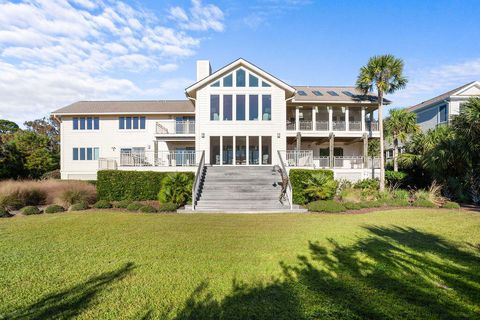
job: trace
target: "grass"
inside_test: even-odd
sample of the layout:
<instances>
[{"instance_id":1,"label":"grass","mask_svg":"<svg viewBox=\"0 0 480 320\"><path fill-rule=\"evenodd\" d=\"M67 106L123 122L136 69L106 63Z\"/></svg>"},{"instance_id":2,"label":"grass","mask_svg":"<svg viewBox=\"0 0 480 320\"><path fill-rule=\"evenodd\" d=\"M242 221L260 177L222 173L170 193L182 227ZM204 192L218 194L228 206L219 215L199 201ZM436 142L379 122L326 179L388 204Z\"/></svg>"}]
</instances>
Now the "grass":
<instances>
[{"instance_id":1,"label":"grass","mask_svg":"<svg viewBox=\"0 0 480 320\"><path fill-rule=\"evenodd\" d=\"M471 319L480 318L480 251L476 246L480 241L480 214L456 210L434 209L404 209L353 215L346 214L210 215L171 215L94 211L0 219L0 318L17 319L64 319L74 317L85 319L342 319Z\"/></svg>"}]
</instances>

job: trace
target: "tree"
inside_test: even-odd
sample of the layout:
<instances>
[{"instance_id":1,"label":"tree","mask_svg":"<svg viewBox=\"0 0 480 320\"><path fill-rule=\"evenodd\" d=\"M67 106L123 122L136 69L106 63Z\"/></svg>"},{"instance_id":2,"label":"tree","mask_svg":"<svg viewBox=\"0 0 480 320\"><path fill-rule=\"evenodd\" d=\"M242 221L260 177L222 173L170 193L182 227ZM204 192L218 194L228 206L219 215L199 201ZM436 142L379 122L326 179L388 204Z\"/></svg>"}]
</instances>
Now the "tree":
<instances>
[{"instance_id":1,"label":"tree","mask_svg":"<svg viewBox=\"0 0 480 320\"><path fill-rule=\"evenodd\" d=\"M53 154L59 154L60 144L60 134L59 123L52 118L52 117L48 119L44 117L44 118L31 121L24 122L24 127L25 125L27 131L31 131L38 134L47 136L49 140L48 147Z\"/></svg>"},{"instance_id":2,"label":"tree","mask_svg":"<svg viewBox=\"0 0 480 320\"><path fill-rule=\"evenodd\" d=\"M410 135L419 133L420 129L416 122L416 115L412 112L408 111L404 109L391 109L389 116L385 121L385 133L386 137L390 139L393 143L393 155L394 171L398 173L398 158L399 142L405 143Z\"/></svg>"},{"instance_id":3,"label":"tree","mask_svg":"<svg viewBox=\"0 0 480 320\"><path fill-rule=\"evenodd\" d=\"M2 119L0 119L0 135L5 134L10 134L16 132L18 129L19 131L19 126L14 122L8 120Z\"/></svg>"},{"instance_id":4,"label":"tree","mask_svg":"<svg viewBox=\"0 0 480 320\"><path fill-rule=\"evenodd\" d=\"M357 88L365 94L373 92L376 88L378 100L378 116L380 136L380 191L384 191L385 187L385 174L384 151L383 118L383 103L385 94L391 94L400 89L404 88L407 84L407 80L403 75L403 70L404 64L402 60L397 58L389 54L376 56L369 59L368 63L360 69L356 84Z\"/></svg>"}]
</instances>

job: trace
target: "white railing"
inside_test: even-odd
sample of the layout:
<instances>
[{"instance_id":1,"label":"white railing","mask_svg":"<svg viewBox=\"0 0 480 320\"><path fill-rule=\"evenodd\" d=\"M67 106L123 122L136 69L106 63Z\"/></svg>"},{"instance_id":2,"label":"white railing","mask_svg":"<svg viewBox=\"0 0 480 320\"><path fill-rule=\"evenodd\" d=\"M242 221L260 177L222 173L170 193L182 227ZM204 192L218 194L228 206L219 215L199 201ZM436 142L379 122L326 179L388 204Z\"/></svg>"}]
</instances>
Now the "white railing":
<instances>
[{"instance_id":1,"label":"white railing","mask_svg":"<svg viewBox=\"0 0 480 320\"><path fill-rule=\"evenodd\" d=\"M98 163L98 169L101 170L116 170L117 168L117 162L115 159L107 158L99 158Z\"/></svg>"},{"instance_id":2,"label":"white railing","mask_svg":"<svg viewBox=\"0 0 480 320\"><path fill-rule=\"evenodd\" d=\"M299 126L301 131L309 131L313 130L313 122L311 121L304 120L300 120L299 122Z\"/></svg>"},{"instance_id":3,"label":"white railing","mask_svg":"<svg viewBox=\"0 0 480 320\"><path fill-rule=\"evenodd\" d=\"M327 121L316 121L316 130L319 131L329 131L329 122Z\"/></svg>"},{"instance_id":4,"label":"white railing","mask_svg":"<svg viewBox=\"0 0 480 320\"><path fill-rule=\"evenodd\" d=\"M197 162L200 158L200 151L183 151L163 151L155 152L151 151L134 153L130 152L120 152L119 162L119 166L126 167L161 167L184 166L196 166Z\"/></svg>"},{"instance_id":5,"label":"white railing","mask_svg":"<svg viewBox=\"0 0 480 320\"><path fill-rule=\"evenodd\" d=\"M283 159L285 159L285 165L289 167L312 167L313 165L313 151L311 150L288 150L286 151L279 151L283 154Z\"/></svg>"},{"instance_id":6,"label":"white railing","mask_svg":"<svg viewBox=\"0 0 480 320\"><path fill-rule=\"evenodd\" d=\"M322 168L326 168L330 167L330 157L326 156L321 156L319 157L314 157L313 159L314 167Z\"/></svg>"},{"instance_id":7,"label":"white railing","mask_svg":"<svg viewBox=\"0 0 480 320\"><path fill-rule=\"evenodd\" d=\"M350 121L349 124L349 130L352 131L361 131L362 129L362 125L361 121Z\"/></svg>"},{"instance_id":8,"label":"white railing","mask_svg":"<svg viewBox=\"0 0 480 320\"><path fill-rule=\"evenodd\" d=\"M287 200L289 204L291 211L293 208L293 199L292 194L293 192L289 177L288 172L285 166L285 164L282 157L281 151L278 151L278 155L279 157L282 174L286 175L287 184L286 189L286 194ZM282 184L283 182L286 179L282 179Z\"/></svg>"},{"instance_id":9,"label":"white railing","mask_svg":"<svg viewBox=\"0 0 480 320\"><path fill-rule=\"evenodd\" d=\"M367 124L366 128L367 126L367 131L379 131L379 126L377 121L372 121L374 122L369 122L365 123Z\"/></svg>"},{"instance_id":10,"label":"white railing","mask_svg":"<svg viewBox=\"0 0 480 320\"><path fill-rule=\"evenodd\" d=\"M194 211L195 209L199 191L200 187L201 178L202 178L205 166L205 151L202 151L201 154L196 174L194 183L192 187L192 210Z\"/></svg>"},{"instance_id":11,"label":"white railing","mask_svg":"<svg viewBox=\"0 0 480 320\"><path fill-rule=\"evenodd\" d=\"M162 120L156 122L156 133L159 134L195 134L195 120L189 121L177 121L172 119L170 120Z\"/></svg>"},{"instance_id":12,"label":"white railing","mask_svg":"<svg viewBox=\"0 0 480 320\"><path fill-rule=\"evenodd\" d=\"M360 169L364 167L363 162L363 156L335 156L334 159L334 168L345 168L356 169Z\"/></svg>"},{"instance_id":13,"label":"white railing","mask_svg":"<svg viewBox=\"0 0 480 320\"><path fill-rule=\"evenodd\" d=\"M372 168L376 169L380 168L380 158L374 158L368 157L367 162L367 168Z\"/></svg>"},{"instance_id":14,"label":"white railing","mask_svg":"<svg viewBox=\"0 0 480 320\"><path fill-rule=\"evenodd\" d=\"M287 121L287 130L290 131L295 131L296 129L296 123L294 122Z\"/></svg>"},{"instance_id":15,"label":"white railing","mask_svg":"<svg viewBox=\"0 0 480 320\"><path fill-rule=\"evenodd\" d=\"M344 121L333 121L333 131L345 131L346 129L346 122Z\"/></svg>"}]
</instances>

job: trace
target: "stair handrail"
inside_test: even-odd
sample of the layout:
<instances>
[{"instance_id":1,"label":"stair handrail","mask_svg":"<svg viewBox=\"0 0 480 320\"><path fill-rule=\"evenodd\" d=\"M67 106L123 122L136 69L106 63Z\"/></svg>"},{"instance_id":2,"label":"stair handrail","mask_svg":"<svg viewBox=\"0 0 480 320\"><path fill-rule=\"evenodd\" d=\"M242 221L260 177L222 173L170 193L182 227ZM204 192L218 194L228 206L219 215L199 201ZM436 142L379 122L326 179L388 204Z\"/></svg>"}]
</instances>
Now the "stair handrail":
<instances>
[{"instance_id":1,"label":"stair handrail","mask_svg":"<svg viewBox=\"0 0 480 320\"><path fill-rule=\"evenodd\" d=\"M196 210L195 209L197 198L198 193L200 186L200 181L205 165L205 152L203 149L200 159L195 177L194 183L192 187L192 211Z\"/></svg>"},{"instance_id":2,"label":"stair handrail","mask_svg":"<svg viewBox=\"0 0 480 320\"><path fill-rule=\"evenodd\" d=\"M294 209L293 208L292 189L292 188L289 177L288 176L288 172L286 169L280 150L277 150L279 159L280 161L281 170L286 174L287 178L287 190L286 188L287 201L289 202L290 210Z\"/></svg>"}]
</instances>

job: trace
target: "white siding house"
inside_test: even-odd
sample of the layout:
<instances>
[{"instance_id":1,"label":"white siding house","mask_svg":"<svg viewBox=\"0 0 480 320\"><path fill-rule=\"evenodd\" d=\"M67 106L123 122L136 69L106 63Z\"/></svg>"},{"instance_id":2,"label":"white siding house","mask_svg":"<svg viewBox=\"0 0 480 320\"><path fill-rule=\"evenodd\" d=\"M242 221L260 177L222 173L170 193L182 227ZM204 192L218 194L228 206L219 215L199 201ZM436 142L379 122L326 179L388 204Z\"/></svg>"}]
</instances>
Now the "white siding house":
<instances>
[{"instance_id":1,"label":"white siding house","mask_svg":"<svg viewBox=\"0 0 480 320\"><path fill-rule=\"evenodd\" d=\"M96 179L97 171L103 169L175 171L195 171L203 153L207 166L267 166L280 165L282 160L287 167L330 168L334 170L336 177L355 180L371 176L377 160L366 157L368 138L379 138L378 126L372 114L377 111L377 101L373 95L364 95L353 87L291 86L243 59L239 59L212 73L209 61L198 61L197 66L197 82L184 90L188 99L164 101L81 101L60 109L51 114L61 123L61 179Z\"/></svg>"}]
</instances>

